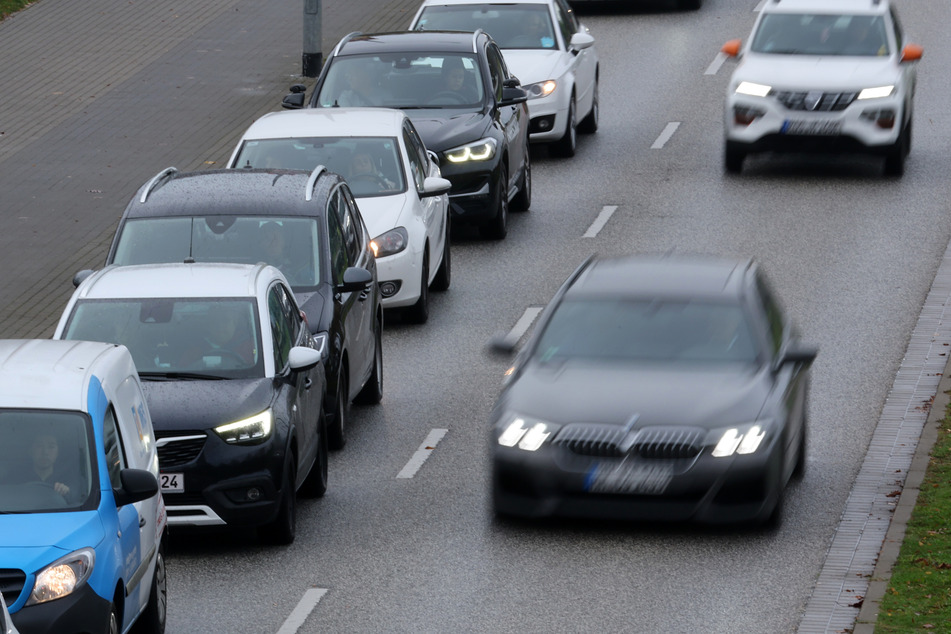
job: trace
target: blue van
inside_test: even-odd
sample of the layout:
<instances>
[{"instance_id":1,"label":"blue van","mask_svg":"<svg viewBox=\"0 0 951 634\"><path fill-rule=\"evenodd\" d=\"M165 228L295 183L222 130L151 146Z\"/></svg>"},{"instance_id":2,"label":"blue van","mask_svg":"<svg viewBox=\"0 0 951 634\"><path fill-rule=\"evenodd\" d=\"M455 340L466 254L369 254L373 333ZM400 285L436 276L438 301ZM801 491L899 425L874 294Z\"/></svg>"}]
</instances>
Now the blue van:
<instances>
[{"instance_id":1,"label":"blue van","mask_svg":"<svg viewBox=\"0 0 951 634\"><path fill-rule=\"evenodd\" d=\"M0 590L19 633L124 632L135 630L158 634L165 630L167 595L163 546L166 532L166 514L158 486L158 461L150 417L132 357L124 346L80 341L27 340L0 340Z\"/></svg>"}]
</instances>

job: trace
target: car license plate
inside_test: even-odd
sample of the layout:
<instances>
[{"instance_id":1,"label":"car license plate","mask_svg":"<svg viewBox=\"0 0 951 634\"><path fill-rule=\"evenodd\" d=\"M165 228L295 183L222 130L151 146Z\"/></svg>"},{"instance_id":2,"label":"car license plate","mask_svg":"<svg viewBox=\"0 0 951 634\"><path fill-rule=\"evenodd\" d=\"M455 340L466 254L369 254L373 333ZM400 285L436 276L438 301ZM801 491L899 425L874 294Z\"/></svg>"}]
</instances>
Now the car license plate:
<instances>
[{"instance_id":1,"label":"car license plate","mask_svg":"<svg viewBox=\"0 0 951 634\"><path fill-rule=\"evenodd\" d=\"M182 473L161 473L160 476L161 492L166 492L175 493L184 492L184 478Z\"/></svg>"},{"instance_id":2,"label":"car license plate","mask_svg":"<svg viewBox=\"0 0 951 634\"><path fill-rule=\"evenodd\" d=\"M782 134L797 135L835 136L841 134L842 125L841 121L833 120L786 120L783 125L781 131Z\"/></svg>"},{"instance_id":3,"label":"car license plate","mask_svg":"<svg viewBox=\"0 0 951 634\"><path fill-rule=\"evenodd\" d=\"M592 493L639 494L648 495L660 495L664 492L672 479L673 473L670 466L662 464L631 464L623 463L617 466L602 463L598 465L590 472L586 481L586 489Z\"/></svg>"}]
</instances>

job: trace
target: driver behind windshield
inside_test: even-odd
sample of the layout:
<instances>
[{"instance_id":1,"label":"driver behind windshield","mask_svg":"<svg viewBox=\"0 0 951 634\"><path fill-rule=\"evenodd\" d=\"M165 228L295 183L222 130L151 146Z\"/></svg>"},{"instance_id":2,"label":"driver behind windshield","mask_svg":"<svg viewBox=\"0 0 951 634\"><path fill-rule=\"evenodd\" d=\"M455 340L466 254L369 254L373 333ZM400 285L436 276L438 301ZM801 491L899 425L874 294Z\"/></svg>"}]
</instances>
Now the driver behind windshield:
<instances>
[{"instance_id":1,"label":"driver behind windshield","mask_svg":"<svg viewBox=\"0 0 951 634\"><path fill-rule=\"evenodd\" d=\"M40 483L50 486L69 505L77 504L80 500L81 488L79 475L66 468L64 462L60 460L60 451L59 440L55 434L49 431L39 431L34 436L29 446L29 461L19 469L7 475L6 479L9 484Z\"/></svg>"}]
</instances>

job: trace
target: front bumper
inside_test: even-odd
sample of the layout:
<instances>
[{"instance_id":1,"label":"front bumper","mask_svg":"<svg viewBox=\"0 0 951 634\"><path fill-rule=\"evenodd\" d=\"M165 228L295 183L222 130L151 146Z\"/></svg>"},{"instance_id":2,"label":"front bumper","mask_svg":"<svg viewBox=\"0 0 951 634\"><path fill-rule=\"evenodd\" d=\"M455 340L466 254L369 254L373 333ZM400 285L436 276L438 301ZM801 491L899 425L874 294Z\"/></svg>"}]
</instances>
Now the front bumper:
<instances>
[{"instance_id":1,"label":"front bumper","mask_svg":"<svg viewBox=\"0 0 951 634\"><path fill-rule=\"evenodd\" d=\"M449 195L449 204L452 221L480 223L493 219L497 213L495 185L498 181L499 157L498 153L492 160L485 162L474 162L466 164L454 165L442 158L440 165L443 178L448 179L452 185Z\"/></svg>"},{"instance_id":2,"label":"front bumper","mask_svg":"<svg viewBox=\"0 0 951 634\"><path fill-rule=\"evenodd\" d=\"M675 460L600 458L570 454L568 450L545 445L535 453L496 445L493 450L493 499L496 511L501 514L528 517L562 516L647 521L694 521L706 523L760 522L768 518L779 501L782 487L781 456L776 442L752 455L713 459L708 449L695 458ZM595 477L596 470L603 469L617 474L646 473L657 468L670 471L669 481L662 485L648 481L640 492L598 492Z\"/></svg>"},{"instance_id":3,"label":"front bumper","mask_svg":"<svg viewBox=\"0 0 951 634\"><path fill-rule=\"evenodd\" d=\"M99 596L87 582L74 592L62 598L36 605L24 607L11 614L14 625L21 634L45 634L53 632L66 634L84 632L107 632L108 627L111 602Z\"/></svg>"},{"instance_id":4,"label":"front bumper","mask_svg":"<svg viewBox=\"0 0 951 634\"><path fill-rule=\"evenodd\" d=\"M376 260L378 277L378 285L381 289L382 305L386 309L410 306L418 301L421 291L421 271L422 253L414 251L409 245L403 252L381 258ZM383 292L389 283L399 288L395 293L388 295ZM410 241L414 240L412 235Z\"/></svg>"},{"instance_id":5,"label":"front bumper","mask_svg":"<svg viewBox=\"0 0 951 634\"><path fill-rule=\"evenodd\" d=\"M564 136L567 129L568 121L569 98L564 96L559 88L547 97L531 99L527 102L529 111L530 124L529 131L529 142L534 143L541 143L556 142Z\"/></svg>"}]
</instances>

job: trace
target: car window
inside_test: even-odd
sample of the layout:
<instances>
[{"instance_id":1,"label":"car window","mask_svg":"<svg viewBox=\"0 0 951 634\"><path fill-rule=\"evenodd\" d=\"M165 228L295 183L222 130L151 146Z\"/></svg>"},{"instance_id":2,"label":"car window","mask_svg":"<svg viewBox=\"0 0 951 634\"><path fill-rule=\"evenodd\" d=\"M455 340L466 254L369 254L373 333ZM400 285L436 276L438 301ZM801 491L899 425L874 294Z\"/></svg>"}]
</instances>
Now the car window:
<instances>
[{"instance_id":1,"label":"car window","mask_svg":"<svg viewBox=\"0 0 951 634\"><path fill-rule=\"evenodd\" d=\"M474 31L480 28L487 32L501 49L549 49L557 47L549 7L544 4L472 4L469 5L428 6L424 8L415 27L416 30L435 30Z\"/></svg>"},{"instance_id":2,"label":"car window","mask_svg":"<svg viewBox=\"0 0 951 634\"><path fill-rule=\"evenodd\" d=\"M767 321L771 352L774 356L779 353L783 343L786 325L783 317L783 313L781 308L777 302L767 281L761 275L757 275L756 282L757 290Z\"/></svg>"},{"instance_id":3,"label":"car window","mask_svg":"<svg viewBox=\"0 0 951 634\"><path fill-rule=\"evenodd\" d=\"M263 360L260 354L260 334L255 301L250 298L204 298L147 299L85 300L77 302L64 332L63 339L100 341L122 344L129 348L140 375L145 377L183 373L229 378L252 378L264 376Z\"/></svg>"},{"instance_id":4,"label":"car window","mask_svg":"<svg viewBox=\"0 0 951 634\"><path fill-rule=\"evenodd\" d=\"M686 301L589 299L585 300L564 300L554 311L533 351L533 356L543 362L574 358L604 361L718 363L752 363L759 357L747 316L740 305Z\"/></svg>"},{"instance_id":5,"label":"car window","mask_svg":"<svg viewBox=\"0 0 951 634\"><path fill-rule=\"evenodd\" d=\"M868 15L801 14L772 13L763 16L751 43L751 50L758 53L808 55L879 56L890 55L890 49L884 16Z\"/></svg>"},{"instance_id":6,"label":"car window","mask_svg":"<svg viewBox=\"0 0 951 634\"><path fill-rule=\"evenodd\" d=\"M27 410L5 409L0 411L0 513L52 512L71 511L95 507L98 503L98 482L94 440L90 418L79 412L48 410Z\"/></svg>"},{"instance_id":7,"label":"car window","mask_svg":"<svg viewBox=\"0 0 951 634\"><path fill-rule=\"evenodd\" d=\"M295 307L283 285L275 284L268 291L268 308L273 344L274 361L277 372L283 372L287 367L290 349L295 345L299 334L299 312L295 318Z\"/></svg>"},{"instance_id":8,"label":"car window","mask_svg":"<svg viewBox=\"0 0 951 634\"><path fill-rule=\"evenodd\" d=\"M414 138L411 132L408 128L404 127L403 131L404 143L407 148L407 157L415 184L418 191L422 190L424 181L427 175L427 167L428 161L423 153L420 153L416 145L417 139Z\"/></svg>"},{"instance_id":9,"label":"car window","mask_svg":"<svg viewBox=\"0 0 951 634\"><path fill-rule=\"evenodd\" d=\"M104 452L108 474L112 488L117 489L122 488L120 472L128 466L122 444L122 438L118 428L118 424L111 405L106 411L103 424L104 428Z\"/></svg>"},{"instance_id":10,"label":"car window","mask_svg":"<svg viewBox=\"0 0 951 634\"><path fill-rule=\"evenodd\" d=\"M891 18L892 26L894 32L896 45L900 51L904 46L905 41L904 38L904 34L901 23L896 10L894 6L890 6L889 10Z\"/></svg>"},{"instance_id":11,"label":"car window","mask_svg":"<svg viewBox=\"0 0 951 634\"><path fill-rule=\"evenodd\" d=\"M556 12L563 16L563 18L570 26L572 33L576 33L581 31L581 25L578 20L576 15L571 7L566 0L555 0L554 5ZM566 46L569 42L565 42Z\"/></svg>"},{"instance_id":12,"label":"car window","mask_svg":"<svg viewBox=\"0 0 951 634\"><path fill-rule=\"evenodd\" d=\"M343 227L342 217L340 212L341 200L339 196L334 195L329 198L327 211L332 281L335 286L343 283L343 275L349 264L348 252Z\"/></svg>"},{"instance_id":13,"label":"car window","mask_svg":"<svg viewBox=\"0 0 951 634\"><path fill-rule=\"evenodd\" d=\"M215 216L140 218L127 219L118 238L112 263L123 265L181 262L190 257L197 262L269 263L279 268L293 288L303 290L312 289L320 279L320 256L318 226L316 218L275 216Z\"/></svg>"},{"instance_id":14,"label":"car window","mask_svg":"<svg viewBox=\"0 0 951 634\"><path fill-rule=\"evenodd\" d=\"M562 11L556 6L556 17L557 27L559 30L566 47L570 41L572 36L577 31L577 24L572 15Z\"/></svg>"},{"instance_id":15,"label":"car window","mask_svg":"<svg viewBox=\"0 0 951 634\"><path fill-rule=\"evenodd\" d=\"M493 93L496 101L501 101L504 81L507 77L507 72L504 60L499 49L495 46L489 45L486 50Z\"/></svg>"},{"instance_id":16,"label":"car window","mask_svg":"<svg viewBox=\"0 0 951 634\"><path fill-rule=\"evenodd\" d=\"M476 57L470 54L440 53L400 53L393 54L338 56L333 58L315 97L317 107L350 106L401 108L461 109L474 110L480 107L484 100L483 83L480 66Z\"/></svg>"},{"instance_id":17,"label":"car window","mask_svg":"<svg viewBox=\"0 0 951 634\"><path fill-rule=\"evenodd\" d=\"M404 192L406 188L397 140L391 137L311 137L245 140L235 162L235 167L248 168L272 168L313 170L320 164L332 172L342 175L348 182L355 196L360 197L390 195Z\"/></svg>"}]
</instances>

